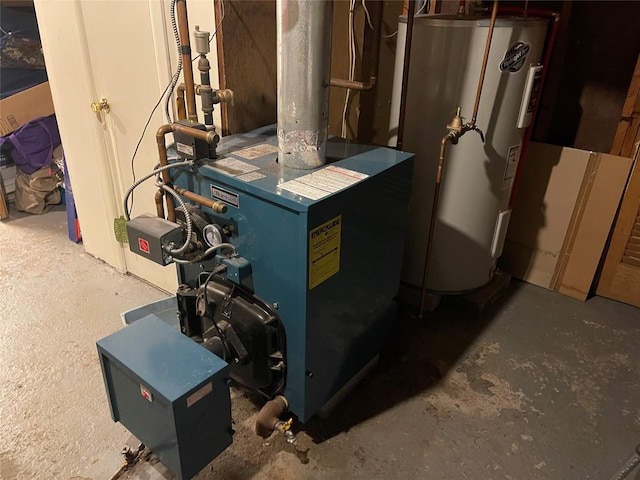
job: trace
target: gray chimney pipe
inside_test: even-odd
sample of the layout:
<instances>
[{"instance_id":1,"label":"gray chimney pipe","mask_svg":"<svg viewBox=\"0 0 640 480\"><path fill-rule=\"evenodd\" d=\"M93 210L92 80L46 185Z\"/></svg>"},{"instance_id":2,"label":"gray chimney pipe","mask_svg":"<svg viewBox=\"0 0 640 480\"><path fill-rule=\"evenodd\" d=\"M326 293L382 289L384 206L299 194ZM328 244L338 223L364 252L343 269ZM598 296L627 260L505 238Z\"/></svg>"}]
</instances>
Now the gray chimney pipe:
<instances>
[{"instance_id":1,"label":"gray chimney pipe","mask_svg":"<svg viewBox=\"0 0 640 480\"><path fill-rule=\"evenodd\" d=\"M312 169L326 164L326 146L328 131L330 66L331 54L332 0L277 0L276 5L277 27L277 80L278 100L277 104L279 163L283 166L302 169Z\"/></svg>"}]
</instances>

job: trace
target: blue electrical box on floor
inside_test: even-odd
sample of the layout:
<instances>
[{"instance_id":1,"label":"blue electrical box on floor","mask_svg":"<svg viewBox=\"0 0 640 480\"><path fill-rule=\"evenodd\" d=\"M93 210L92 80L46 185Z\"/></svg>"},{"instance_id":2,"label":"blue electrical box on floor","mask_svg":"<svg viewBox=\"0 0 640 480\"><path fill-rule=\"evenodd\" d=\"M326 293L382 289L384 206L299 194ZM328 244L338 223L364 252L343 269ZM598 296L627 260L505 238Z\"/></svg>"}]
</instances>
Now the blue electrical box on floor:
<instances>
[{"instance_id":1,"label":"blue electrical box on floor","mask_svg":"<svg viewBox=\"0 0 640 480\"><path fill-rule=\"evenodd\" d=\"M151 314L97 342L98 351L113 419L123 425L158 456L181 479L192 478L232 443L232 425L227 363L178 331L155 315Z\"/></svg>"}]
</instances>

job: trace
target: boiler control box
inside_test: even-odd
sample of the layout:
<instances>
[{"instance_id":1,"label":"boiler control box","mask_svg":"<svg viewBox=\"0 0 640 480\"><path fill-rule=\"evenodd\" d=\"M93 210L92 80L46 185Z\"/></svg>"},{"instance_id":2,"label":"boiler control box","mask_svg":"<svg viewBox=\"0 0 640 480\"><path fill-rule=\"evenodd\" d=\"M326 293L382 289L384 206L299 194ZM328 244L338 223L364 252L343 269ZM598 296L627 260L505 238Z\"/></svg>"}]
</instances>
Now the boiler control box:
<instances>
[{"instance_id":1,"label":"boiler control box","mask_svg":"<svg viewBox=\"0 0 640 480\"><path fill-rule=\"evenodd\" d=\"M166 265L171 262L170 255L165 247L169 246L172 244L177 248L181 246L184 242L182 230L179 225L168 220L147 214L144 214L128 221L126 225L129 243L129 247L131 251L161 265Z\"/></svg>"},{"instance_id":2,"label":"boiler control box","mask_svg":"<svg viewBox=\"0 0 640 480\"><path fill-rule=\"evenodd\" d=\"M178 331L155 315L151 314L97 342L97 346L113 420L121 423L158 456L180 479L193 477L232 443L232 425L227 363Z\"/></svg>"},{"instance_id":3,"label":"boiler control box","mask_svg":"<svg viewBox=\"0 0 640 480\"><path fill-rule=\"evenodd\" d=\"M179 157L183 160L199 160L207 157L209 153L209 145L203 140L194 138L188 135L178 132L174 132L175 147ZM185 126L203 131L207 130L204 124L193 122L186 120L179 120L175 123Z\"/></svg>"}]
</instances>

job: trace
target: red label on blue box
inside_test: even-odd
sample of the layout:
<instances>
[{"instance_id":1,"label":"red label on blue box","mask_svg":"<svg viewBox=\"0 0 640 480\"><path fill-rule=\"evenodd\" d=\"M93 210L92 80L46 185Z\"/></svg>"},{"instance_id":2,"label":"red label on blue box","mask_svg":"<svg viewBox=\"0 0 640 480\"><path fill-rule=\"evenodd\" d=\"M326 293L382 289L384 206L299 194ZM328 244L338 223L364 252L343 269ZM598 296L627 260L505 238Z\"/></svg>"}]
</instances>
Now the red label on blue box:
<instances>
[{"instance_id":1,"label":"red label on blue box","mask_svg":"<svg viewBox=\"0 0 640 480\"><path fill-rule=\"evenodd\" d=\"M141 251L148 254L150 253L150 248L149 243L147 240L140 238L138 238L138 242L140 251Z\"/></svg>"}]
</instances>

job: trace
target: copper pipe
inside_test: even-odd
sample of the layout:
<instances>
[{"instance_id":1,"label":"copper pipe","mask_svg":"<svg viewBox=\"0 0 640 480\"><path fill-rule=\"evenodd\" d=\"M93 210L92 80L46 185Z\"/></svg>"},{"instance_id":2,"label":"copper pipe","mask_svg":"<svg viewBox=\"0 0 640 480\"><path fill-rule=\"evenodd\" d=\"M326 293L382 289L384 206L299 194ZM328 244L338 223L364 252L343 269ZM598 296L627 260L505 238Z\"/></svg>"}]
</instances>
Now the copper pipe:
<instances>
[{"instance_id":1,"label":"copper pipe","mask_svg":"<svg viewBox=\"0 0 640 480\"><path fill-rule=\"evenodd\" d=\"M430 223L423 273L423 283L421 293L419 311L419 318L423 317L426 301L428 277L430 268L430 264L434 234L435 229L441 182L445 159L447 143L455 141L464 133L451 132L442 137L440 144L440 152L437 169Z\"/></svg>"},{"instance_id":2,"label":"copper pipe","mask_svg":"<svg viewBox=\"0 0 640 480\"><path fill-rule=\"evenodd\" d=\"M165 134L172 132L172 125L168 124L165 124L158 129L156 133L156 139L160 166L164 166L168 165L167 151L166 147L165 138ZM166 196L167 214L167 219L175 223L175 206L173 197L169 196ZM162 179L165 184L171 184L171 177L168 170L163 170L161 173Z\"/></svg>"},{"instance_id":3,"label":"copper pipe","mask_svg":"<svg viewBox=\"0 0 640 480\"><path fill-rule=\"evenodd\" d=\"M371 52L369 56L372 60L369 66L369 78L366 82L360 81L353 81L335 78L331 78L329 85L333 87L349 89L359 91L368 91L372 89L376 86L379 66L379 56L382 21L382 14L383 2L373 2L369 8L373 25L373 31L374 35L370 38L364 40L368 43L363 46L363 50Z\"/></svg>"},{"instance_id":4,"label":"copper pipe","mask_svg":"<svg viewBox=\"0 0 640 480\"><path fill-rule=\"evenodd\" d=\"M160 166L164 166L168 165L167 152L165 138L166 134L176 131L205 141L210 144L216 144L220 138L215 131L204 131L178 124L165 124L158 129L156 133L156 139ZM167 219L171 221L175 222L175 204L172 195L165 196L167 207ZM161 172L163 182L166 184L171 184L171 177L168 169Z\"/></svg>"},{"instance_id":5,"label":"copper pipe","mask_svg":"<svg viewBox=\"0 0 640 480\"><path fill-rule=\"evenodd\" d=\"M219 140L219 137L215 131L207 131L199 130L194 128L179 124L175 124L170 125L172 131L179 132L184 134L204 141L212 145L216 144Z\"/></svg>"},{"instance_id":6,"label":"copper pipe","mask_svg":"<svg viewBox=\"0 0 640 480\"><path fill-rule=\"evenodd\" d=\"M491 43L497 15L498 11L498 0L494 0L490 24L485 49L477 91L471 122L472 126L476 124L477 115L480 102L483 85L487 66Z\"/></svg>"},{"instance_id":7,"label":"copper pipe","mask_svg":"<svg viewBox=\"0 0 640 480\"><path fill-rule=\"evenodd\" d=\"M210 199L180 187L173 186L174 190L179 194L190 200L206 207L211 208L214 212L219 213L226 213L227 207L224 203L216 201Z\"/></svg>"},{"instance_id":8,"label":"copper pipe","mask_svg":"<svg viewBox=\"0 0 640 480\"><path fill-rule=\"evenodd\" d=\"M405 43L405 52L403 70L399 116L396 147L398 150L402 150L403 143L405 116L406 116L406 108L407 94L409 79L410 57L415 11L415 0L409 0L407 16L407 31Z\"/></svg>"},{"instance_id":9,"label":"copper pipe","mask_svg":"<svg viewBox=\"0 0 640 480\"><path fill-rule=\"evenodd\" d=\"M184 84L180 84L177 88L177 95L176 104L178 119L182 120L186 119L185 100L185 88Z\"/></svg>"},{"instance_id":10,"label":"copper pipe","mask_svg":"<svg viewBox=\"0 0 640 480\"><path fill-rule=\"evenodd\" d=\"M342 79L332 78L331 77L329 85L335 87L355 90L360 91L367 91L372 89L376 85L377 77L375 76L371 76L368 81L364 83L360 81L351 81Z\"/></svg>"},{"instance_id":11,"label":"copper pipe","mask_svg":"<svg viewBox=\"0 0 640 480\"><path fill-rule=\"evenodd\" d=\"M187 117L189 121L196 122L198 121L196 109L194 80L190 44L188 18L187 13L186 0L177 0L176 7L176 11L178 26L179 38L182 50L182 65L186 96Z\"/></svg>"},{"instance_id":12,"label":"copper pipe","mask_svg":"<svg viewBox=\"0 0 640 480\"><path fill-rule=\"evenodd\" d=\"M163 204L164 194L164 190L160 188L156 193L154 197L156 208L156 212L158 217L163 218L165 218L164 208Z\"/></svg>"}]
</instances>

